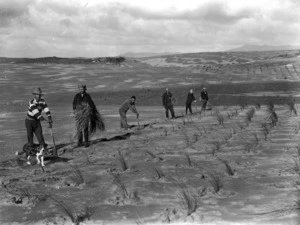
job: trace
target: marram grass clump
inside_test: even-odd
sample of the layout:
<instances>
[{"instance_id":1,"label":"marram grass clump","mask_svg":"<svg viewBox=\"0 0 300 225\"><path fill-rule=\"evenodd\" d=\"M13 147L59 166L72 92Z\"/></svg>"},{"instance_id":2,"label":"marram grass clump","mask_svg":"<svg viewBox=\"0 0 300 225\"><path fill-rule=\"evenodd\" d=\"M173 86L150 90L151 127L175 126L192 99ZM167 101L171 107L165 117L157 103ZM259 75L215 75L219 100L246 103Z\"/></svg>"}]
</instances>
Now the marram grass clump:
<instances>
[{"instance_id":1,"label":"marram grass clump","mask_svg":"<svg viewBox=\"0 0 300 225\"><path fill-rule=\"evenodd\" d=\"M95 134L97 130L101 131L105 131L105 127L104 120L102 116L99 112L96 107L94 108L89 107L91 106L87 106L83 108L82 109L75 112L75 121L77 129L75 136L78 136L79 133L87 127L88 127L89 131L89 135L91 136Z\"/></svg>"}]
</instances>

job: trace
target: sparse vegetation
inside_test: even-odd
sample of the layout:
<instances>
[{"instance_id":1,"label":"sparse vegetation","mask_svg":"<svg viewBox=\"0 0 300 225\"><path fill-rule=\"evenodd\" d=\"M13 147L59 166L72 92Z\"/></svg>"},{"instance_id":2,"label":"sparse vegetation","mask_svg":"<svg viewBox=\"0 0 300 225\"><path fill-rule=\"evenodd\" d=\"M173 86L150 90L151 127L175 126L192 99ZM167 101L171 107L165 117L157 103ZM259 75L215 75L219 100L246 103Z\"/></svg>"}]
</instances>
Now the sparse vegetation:
<instances>
[{"instance_id":1,"label":"sparse vegetation","mask_svg":"<svg viewBox=\"0 0 300 225\"><path fill-rule=\"evenodd\" d=\"M120 164L122 171L126 171L128 168L128 166L124 156L123 155L120 150L118 150L118 154L117 158Z\"/></svg>"},{"instance_id":2,"label":"sparse vegetation","mask_svg":"<svg viewBox=\"0 0 300 225\"><path fill-rule=\"evenodd\" d=\"M185 187L181 187L178 194L178 197L180 201L183 208L184 209L186 210L186 215L188 216L195 212L200 205L200 201L196 193L190 190L189 188Z\"/></svg>"},{"instance_id":3,"label":"sparse vegetation","mask_svg":"<svg viewBox=\"0 0 300 225\"><path fill-rule=\"evenodd\" d=\"M236 215L234 222L243 217L246 223L250 222L252 216L245 218L245 207L238 207L254 197L256 203L248 209L251 215L272 209L279 202L285 209L289 209L280 220L299 218L297 213L287 214L299 209L299 201L291 191L300 186L300 149L298 145L300 125L296 112L300 96L287 96L298 91L297 82L289 82L293 78L297 78L300 70L298 60L296 65L290 57L279 62L288 81L266 81L276 73L275 52L261 64L259 54L253 67L247 57L230 52L217 59L212 52L210 61L205 61L202 53L197 54L198 65L181 68L146 66L145 61L158 60L153 58L142 59L143 63L136 59L127 60L125 65L111 66L104 64L92 66L94 71L82 65L64 66L42 65L48 74L43 83L50 94L45 96L54 110L55 121L54 126L60 157L54 159L48 157L44 174L36 164L27 167L24 155L8 160L1 159L0 165L2 193L1 212L10 212L5 215L6 222L19 221L26 223L63 224L62 219L66 223L109 223L116 221L141 224L166 222L177 223L181 222L198 224L217 221L221 222L230 215ZM105 109L106 119L110 126L108 132L93 137L90 148L78 148L67 137L71 136L73 123L66 113L78 81L86 82L96 103ZM20 149L20 141L18 135L23 132L17 127L19 112L24 109L23 97L11 88L10 73L16 71L11 78L20 78L32 72L27 84L38 85L46 74L39 71L39 66L13 65L6 64L0 79L12 93L13 99L9 94L5 96L0 115L1 125L1 146L6 154L11 151L9 140L16 140L12 149ZM193 79L195 83L200 80L208 80L204 84L209 90L212 107L202 119L199 113L180 118L180 111L186 99L187 86L182 87L177 83L182 80L189 82ZM130 111L128 121L132 128L126 131L119 128L116 107L128 96L137 95L138 102L137 107L141 115L138 121ZM171 78L166 83L171 85L173 95L178 99L175 107L176 119L165 120L161 103L161 90L158 84L164 75ZM83 208L92 198L104 210L103 214L92 217L95 221L87 221L93 210ZM182 60L180 55L170 57L169 61L181 63L185 66L194 58L193 54ZM281 193L274 199L258 198L269 191L273 193ZM5 192L6 188L14 186L23 189L17 194ZM232 82L213 83L210 79L216 80L222 77L229 80L228 73ZM61 203L56 202L38 191L43 189ZM221 64L229 54L232 58L231 65ZM271 216L256 220L269 223L275 219ZM138 207L141 211L142 219L133 213ZM170 175L179 177L182 182L170 179ZM60 81L60 87L53 85L56 79ZM61 86L67 91L55 93ZM169 216L166 221L162 214L167 211ZM250 192L243 190L249 183ZM11 197L16 197L10 202L3 202ZM299 72L292 71L292 63ZM145 84L150 87L134 88ZM195 92L198 98L200 86ZM272 63L265 62L272 57ZM46 140L50 138L46 130ZM138 194L144 197L141 202ZM72 170L67 162L74 166ZM30 85L23 90L31 89ZM11 126L6 130L8 122ZM288 106L292 101L294 105ZM22 71L22 76L17 75Z\"/></svg>"},{"instance_id":4,"label":"sparse vegetation","mask_svg":"<svg viewBox=\"0 0 300 225\"><path fill-rule=\"evenodd\" d=\"M216 140L212 142L213 147L212 154L214 157L215 155L215 154L221 150L222 143L220 142L222 141Z\"/></svg>"},{"instance_id":5,"label":"sparse vegetation","mask_svg":"<svg viewBox=\"0 0 300 225\"><path fill-rule=\"evenodd\" d=\"M224 126L224 116L222 114L218 113L217 114L217 118L218 124Z\"/></svg>"},{"instance_id":6,"label":"sparse vegetation","mask_svg":"<svg viewBox=\"0 0 300 225\"><path fill-rule=\"evenodd\" d=\"M220 175L215 174L214 172L210 172L209 174L208 172L208 178L209 182L213 188L214 192L217 193L223 188L223 184L219 176Z\"/></svg>"},{"instance_id":7,"label":"sparse vegetation","mask_svg":"<svg viewBox=\"0 0 300 225\"><path fill-rule=\"evenodd\" d=\"M293 115L297 116L297 110L295 106L295 103L293 102L289 102L288 104L289 110L291 115Z\"/></svg>"},{"instance_id":8,"label":"sparse vegetation","mask_svg":"<svg viewBox=\"0 0 300 225\"><path fill-rule=\"evenodd\" d=\"M164 172L160 169L156 167L155 169L154 167L154 175L155 173L154 178L156 180L160 180L164 178L165 178L165 176Z\"/></svg>"},{"instance_id":9,"label":"sparse vegetation","mask_svg":"<svg viewBox=\"0 0 300 225\"><path fill-rule=\"evenodd\" d=\"M185 157L187 161L188 166L191 167L193 166L191 159L188 153L185 153Z\"/></svg>"},{"instance_id":10,"label":"sparse vegetation","mask_svg":"<svg viewBox=\"0 0 300 225\"><path fill-rule=\"evenodd\" d=\"M75 185L79 186L78 185L85 183L84 177L82 173L78 167L79 166L74 165L70 165L72 169L72 173L70 177L71 179L75 184Z\"/></svg>"},{"instance_id":11,"label":"sparse vegetation","mask_svg":"<svg viewBox=\"0 0 300 225\"><path fill-rule=\"evenodd\" d=\"M233 169L231 167L229 163L227 163L229 162L225 160L218 157L217 156L218 160L219 160L225 165L227 174L231 176L233 176L235 174Z\"/></svg>"},{"instance_id":12,"label":"sparse vegetation","mask_svg":"<svg viewBox=\"0 0 300 225\"><path fill-rule=\"evenodd\" d=\"M63 201L59 200L55 197L51 197L51 198L59 208L61 210L69 217L74 225L79 225L86 220L90 220L90 219L95 212L97 211L97 207L93 206L85 206L83 210L78 211L72 204L67 204Z\"/></svg>"},{"instance_id":13,"label":"sparse vegetation","mask_svg":"<svg viewBox=\"0 0 300 225\"><path fill-rule=\"evenodd\" d=\"M112 173L111 174L113 177L114 178L113 183L114 184L118 187L122 195L123 199L129 198L129 192L128 192L126 187L122 180L121 181L120 175Z\"/></svg>"},{"instance_id":14,"label":"sparse vegetation","mask_svg":"<svg viewBox=\"0 0 300 225\"><path fill-rule=\"evenodd\" d=\"M251 109L247 111L246 116L246 122L247 124L250 123L254 115L255 111L255 109L253 108L249 108Z\"/></svg>"}]
</instances>

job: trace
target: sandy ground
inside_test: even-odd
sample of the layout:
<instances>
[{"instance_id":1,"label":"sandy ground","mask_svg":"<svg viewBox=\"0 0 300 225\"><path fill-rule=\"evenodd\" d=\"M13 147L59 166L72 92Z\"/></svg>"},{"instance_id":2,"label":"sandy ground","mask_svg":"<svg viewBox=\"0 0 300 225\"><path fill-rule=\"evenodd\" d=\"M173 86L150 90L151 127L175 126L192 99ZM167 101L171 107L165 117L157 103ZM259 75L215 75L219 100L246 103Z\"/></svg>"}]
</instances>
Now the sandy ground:
<instances>
[{"instance_id":1,"label":"sandy ground","mask_svg":"<svg viewBox=\"0 0 300 225\"><path fill-rule=\"evenodd\" d=\"M91 64L22 64L6 63L0 64L0 92L2 100L0 104L0 224L41 224L45 225L58 224L206 224L215 225L248 224L266 224L295 225L300 223L299 213L300 205L299 193L300 155L299 135L300 119L286 103L295 102L295 112L300 109L298 103L299 89L296 84L299 79L300 64L298 51L285 52L239 53L199 53L130 60L121 65ZM41 86L53 114L54 124L53 131L60 158L47 158L45 171L32 159L32 166L27 165L24 156L14 156L14 151L20 151L26 140L24 122L28 101L32 98L31 91L36 86ZM74 129L71 106L72 98L76 92L78 83L85 83L106 122L107 131L94 135L90 148L75 148ZM198 97L200 88L205 84L209 88L213 110L185 116L183 107L187 92L194 85ZM128 131L119 129L118 105L133 94L138 94L137 106L141 116L139 122L130 112L127 119L134 127ZM161 105L161 94L166 86L170 86L178 100L175 108L177 119L166 120ZM53 147L51 135L47 124L43 124L44 136L49 145ZM282 104L265 105L272 100L281 100ZM263 101L255 105L261 99L253 97L264 97ZM230 106L222 105L225 100Z\"/></svg>"},{"instance_id":2,"label":"sandy ground","mask_svg":"<svg viewBox=\"0 0 300 225\"><path fill-rule=\"evenodd\" d=\"M176 108L178 118L173 120L164 120L161 108L140 108L141 114L140 127L133 116L129 117L130 124L137 125L128 132L118 129L118 118L112 114L107 120L115 124L104 133L94 138L89 148L75 148L73 143L69 141L71 122L65 122L60 128L64 134L55 133L60 158L46 161L45 173L38 165L28 166L22 156L3 161L0 166L1 180L1 224L72 224L71 220L83 220L83 224L163 224L167 223L178 224L299 224L299 175L300 167L298 143L299 139L300 119L285 106L275 105L273 110L278 117L277 124L263 129L263 124L272 122L268 118L268 106L263 105L259 108L254 106L218 107L204 113L181 117L182 108ZM254 114L250 121L249 116L254 109Z\"/></svg>"}]
</instances>

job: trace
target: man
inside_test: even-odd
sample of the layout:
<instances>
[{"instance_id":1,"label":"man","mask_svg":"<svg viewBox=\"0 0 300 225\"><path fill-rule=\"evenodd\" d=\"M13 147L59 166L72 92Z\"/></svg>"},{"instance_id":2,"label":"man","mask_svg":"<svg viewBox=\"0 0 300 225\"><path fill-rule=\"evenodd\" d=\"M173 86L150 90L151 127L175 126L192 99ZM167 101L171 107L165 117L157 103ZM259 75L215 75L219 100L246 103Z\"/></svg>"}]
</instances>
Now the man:
<instances>
[{"instance_id":1,"label":"man","mask_svg":"<svg viewBox=\"0 0 300 225\"><path fill-rule=\"evenodd\" d=\"M73 101L73 111L74 111L77 128L77 136L78 140L77 145L79 147L83 146L85 147L89 147L90 143L89 142L89 123L90 118L87 118L88 114L86 112L85 114L88 105L92 110L96 107L91 97L86 91L87 90L86 85L81 84L77 87L79 88L79 93L76 94ZM83 140L83 135L84 137L84 143Z\"/></svg>"},{"instance_id":2,"label":"man","mask_svg":"<svg viewBox=\"0 0 300 225\"><path fill-rule=\"evenodd\" d=\"M30 101L29 102L29 107L27 113L27 115L25 121L25 125L27 132L27 136L29 147L34 148L33 138L35 133L36 136L41 149L44 149L48 146L45 143L42 130L41 121L45 121L45 118L41 115L42 111L44 111L48 118L49 126L52 127L52 120L51 113L45 101L42 97L43 94L41 88L35 88L33 92L34 98Z\"/></svg>"},{"instance_id":3,"label":"man","mask_svg":"<svg viewBox=\"0 0 300 225\"><path fill-rule=\"evenodd\" d=\"M125 129L126 131L129 127L127 120L126 114L129 109L138 116L136 117L139 118L139 114L135 106L136 97L134 96L133 96L129 99L125 100L122 104L119 109L120 119L120 127Z\"/></svg>"},{"instance_id":4,"label":"man","mask_svg":"<svg viewBox=\"0 0 300 225\"><path fill-rule=\"evenodd\" d=\"M208 100L208 94L205 87L203 87L203 90L201 92L201 96L200 98L202 99L200 99L202 103L201 111L204 110L205 112Z\"/></svg>"},{"instance_id":5,"label":"man","mask_svg":"<svg viewBox=\"0 0 300 225\"><path fill-rule=\"evenodd\" d=\"M190 90L187 96L186 105L186 116L187 114L188 109L191 115L192 113L192 106L191 108L192 102L196 102L196 100L193 93L193 89L190 89Z\"/></svg>"},{"instance_id":6,"label":"man","mask_svg":"<svg viewBox=\"0 0 300 225\"><path fill-rule=\"evenodd\" d=\"M169 118L169 110L171 113L172 119L176 117L175 116L173 105L172 98L172 93L170 93L168 88L166 88L166 90L162 96L162 103L165 109L166 118Z\"/></svg>"}]
</instances>

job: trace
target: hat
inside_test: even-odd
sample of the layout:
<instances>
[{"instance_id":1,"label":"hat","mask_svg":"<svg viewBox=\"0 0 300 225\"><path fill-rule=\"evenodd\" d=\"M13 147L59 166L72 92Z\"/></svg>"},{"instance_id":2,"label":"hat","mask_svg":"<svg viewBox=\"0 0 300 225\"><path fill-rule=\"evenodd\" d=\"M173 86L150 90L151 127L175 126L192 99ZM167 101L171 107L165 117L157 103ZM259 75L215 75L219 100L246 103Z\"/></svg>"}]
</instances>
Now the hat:
<instances>
[{"instance_id":1,"label":"hat","mask_svg":"<svg viewBox=\"0 0 300 225\"><path fill-rule=\"evenodd\" d=\"M40 87L36 88L35 88L32 93L32 94L37 95L43 95L42 91Z\"/></svg>"},{"instance_id":2,"label":"hat","mask_svg":"<svg viewBox=\"0 0 300 225\"><path fill-rule=\"evenodd\" d=\"M84 84L79 84L78 87L79 89L83 88L82 89L86 90L86 85Z\"/></svg>"},{"instance_id":3,"label":"hat","mask_svg":"<svg viewBox=\"0 0 300 225\"><path fill-rule=\"evenodd\" d=\"M131 99L135 99L136 101L136 96L131 96Z\"/></svg>"}]
</instances>

